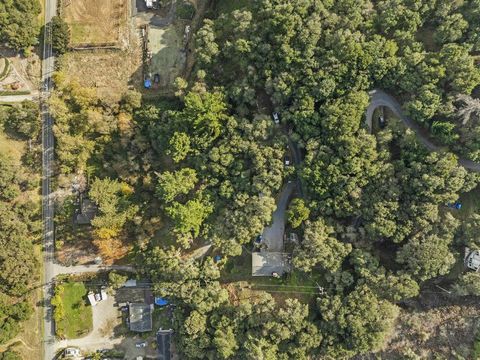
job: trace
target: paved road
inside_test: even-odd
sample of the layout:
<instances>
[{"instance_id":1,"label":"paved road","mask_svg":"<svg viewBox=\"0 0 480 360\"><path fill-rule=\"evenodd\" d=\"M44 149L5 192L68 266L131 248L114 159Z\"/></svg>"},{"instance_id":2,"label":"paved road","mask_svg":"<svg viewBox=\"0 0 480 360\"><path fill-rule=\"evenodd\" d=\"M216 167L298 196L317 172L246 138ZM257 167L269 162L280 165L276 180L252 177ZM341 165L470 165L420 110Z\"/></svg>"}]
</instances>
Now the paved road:
<instances>
[{"instance_id":1,"label":"paved road","mask_svg":"<svg viewBox=\"0 0 480 360\"><path fill-rule=\"evenodd\" d=\"M54 324L52 320L52 309L50 301L53 291L54 267L54 224L53 220L54 212L54 205L52 197L51 183L53 163L54 151L53 120L49 112L48 106L46 102L52 88L52 76L55 60L51 44L51 31L50 24L52 17L56 15L57 11L57 0L46 0L45 7L45 24L42 69L42 100L41 104L42 124L42 140L43 150L42 161L43 165L42 184L42 208L44 239L44 346L43 356L45 360L50 360L54 358L55 354L55 335Z\"/></svg>"},{"instance_id":2,"label":"paved road","mask_svg":"<svg viewBox=\"0 0 480 360\"><path fill-rule=\"evenodd\" d=\"M53 267L53 277L64 274L78 274L94 272L115 270L131 272L135 272L135 268L131 266L113 265L89 265L69 266L65 266L54 264Z\"/></svg>"},{"instance_id":3,"label":"paved road","mask_svg":"<svg viewBox=\"0 0 480 360\"><path fill-rule=\"evenodd\" d=\"M442 151L441 147L435 144L425 136L419 125L405 115L401 106L397 100L383 91L377 89L370 92L371 100L366 112L366 118L367 126L372 130L372 124L373 114L376 109L381 106L387 107L408 127L414 131L421 142L431 151ZM462 166L468 169L476 172L480 172L480 163L459 157L458 163Z\"/></svg>"},{"instance_id":4,"label":"paved road","mask_svg":"<svg viewBox=\"0 0 480 360\"><path fill-rule=\"evenodd\" d=\"M277 207L272 216L273 222L271 226L265 228L263 232L263 241L267 246L267 252L283 252L283 243L285 228L285 221L286 211L288 203L289 198L293 191L295 184L292 182L286 184L283 188L278 198Z\"/></svg>"}]
</instances>

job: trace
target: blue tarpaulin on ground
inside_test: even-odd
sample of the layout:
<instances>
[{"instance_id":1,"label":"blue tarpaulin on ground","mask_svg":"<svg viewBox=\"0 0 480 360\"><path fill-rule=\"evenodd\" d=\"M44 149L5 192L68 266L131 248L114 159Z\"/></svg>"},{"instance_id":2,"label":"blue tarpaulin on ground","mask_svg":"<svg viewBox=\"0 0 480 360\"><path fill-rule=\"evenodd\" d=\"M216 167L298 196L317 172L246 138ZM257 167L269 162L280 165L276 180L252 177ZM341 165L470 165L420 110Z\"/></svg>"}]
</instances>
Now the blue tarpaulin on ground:
<instances>
[{"instance_id":1,"label":"blue tarpaulin on ground","mask_svg":"<svg viewBox=\"0 0 480 360\"><path fill-rule=\"evenodd\" d=\"M160 297L155 297L154 304L155 302L155 305L161 306L165 306L169 304L168 300L165 299Z\"/></svg>"},{"instance_id":2,"label":"blue tarpaulin on ground","mask_svg":"<svg viewBox=\"0 0 480 360\"><path fill-rule=\"evenodd\" d=\"M220 261L221 260L221 256L220 255L216 255L214 258L214 262L216 263Z\"/></svg>"},{"instance_id":3,"label":"blue tarpaulin on ground","mask_svg":"<svg viewBox=\"0 0 480 360\"><path fill-rule=\"evenodd\" d=\"M152 84L150 79L146 79L144 82L144 87L147 88L151 88Z\"/></svg>"}]
</instances>

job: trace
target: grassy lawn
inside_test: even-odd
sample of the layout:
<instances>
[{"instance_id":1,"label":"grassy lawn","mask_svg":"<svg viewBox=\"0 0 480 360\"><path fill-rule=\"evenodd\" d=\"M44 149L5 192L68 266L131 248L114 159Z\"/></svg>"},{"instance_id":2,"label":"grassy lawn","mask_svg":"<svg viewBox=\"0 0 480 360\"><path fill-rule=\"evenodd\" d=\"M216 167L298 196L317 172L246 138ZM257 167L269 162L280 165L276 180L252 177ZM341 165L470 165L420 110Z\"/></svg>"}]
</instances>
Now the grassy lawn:
<instances>
[{"instance_id":1,"label":"grassy lawn","mask_svg":"<svg viewBox=\"0 0 480 360\"><path fill-rule=\"evenodd\" d=\"M480 213L480 185L470 192L462 194L460 197L459 201L462 205L462 208L459 210L452 210L452 212L458 219L464 220L468 218L471 214L476 213Z\"/></svg>"},{"instance_id":2,"label":"grassy lawn","mask_svg":"<svg viewBox=\"0 0 480 360\"><path fill-rule=\"evenodd\" d=\"M5 133L0 130L0 152L6 154L10 155L14 159L15 163L20 164L21 162L21 158L24 152L25 143L24 142L12 139L6 136Z\"/></svg>"},{"instance_id":3,"label":"grassy lawn","mask_svg":"<svg viewBox=\"0 0 480 360\"><path fill-rule=\"evenodd\" d=\"M252 0L217 0L216 5L216 9L218 16L222 13L229 13L234 11L235 10L239 10L241 9L250 7L252 3Z\"/></svg>"},{"instance_id":4,"label":"grassy lawn","mask_svg":"<svg viewBox=\"0 0 480 360\"><path fill-rule=\"evenodd\" d=\"M81 337L87 335L92 330L93 326L92 309L90 305L87 305L87 290L84 284L80 282L70 282L63 284L64 292L62 296L62 299L65 312L65 316L63 320L58 326L64 329L66 338L72 339Z\"/></svg>"},{"instance_id":5,"label":"grassy lawn","mask_svg":"<svg viewBox=\"0 0 480 360\"><path fill-rule=\"evenodd\" d=\"M318 285L325 286L326 282L321 275L316 270L309 274L298 271L294 271L278 279L271 277L253 277L251 274L251 254L244 251L241 256L229 259L222 272L221 281L226 284L244 283L249 286L253 290L269 292L279 303L283 303L286 298L297 298L303 303L309 303L318 292Z\"/></svg>"}]
</instances>

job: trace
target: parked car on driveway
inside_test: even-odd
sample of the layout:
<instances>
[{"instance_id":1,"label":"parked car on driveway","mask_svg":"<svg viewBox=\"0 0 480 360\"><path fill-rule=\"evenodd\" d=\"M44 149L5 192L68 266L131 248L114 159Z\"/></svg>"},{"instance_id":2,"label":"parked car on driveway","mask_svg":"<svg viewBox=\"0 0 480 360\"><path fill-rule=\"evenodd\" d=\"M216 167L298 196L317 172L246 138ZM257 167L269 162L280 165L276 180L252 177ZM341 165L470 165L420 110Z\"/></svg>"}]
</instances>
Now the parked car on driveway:
<instances>
[{"instance_id":1,"label":"parked car on driveway","mask_svg":"<svg viewBox=\"0 0 480 360\"><path fill-rule=\"evenodd\" d=\"M147 346L147 342L145 340L144 342L140 342L135 344L136 348L143 348Z\"/></svg>"}]
</instances>

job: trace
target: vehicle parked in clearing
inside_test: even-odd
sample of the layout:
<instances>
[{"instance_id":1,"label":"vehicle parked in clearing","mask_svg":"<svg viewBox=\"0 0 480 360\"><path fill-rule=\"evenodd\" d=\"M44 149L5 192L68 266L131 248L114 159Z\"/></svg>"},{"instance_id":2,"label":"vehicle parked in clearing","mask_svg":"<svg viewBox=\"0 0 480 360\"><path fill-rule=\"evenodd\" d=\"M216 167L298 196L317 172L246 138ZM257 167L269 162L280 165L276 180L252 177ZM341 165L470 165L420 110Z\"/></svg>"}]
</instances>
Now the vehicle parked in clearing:
<instances>
[{"instance_id":1,"label":"vehicle parked in clearing","mask_svg":"<svg viewBox=\"0 0 480 360\"><path fill-rule=\"evenodd\" d=\"M143 348L147 346L147 342L145 340L144 342L140 342L135 344L136 348Z\"/></svg>"},{"instance_id":2,"label":"vehicle parked in clearing","mask_svg":"<svg viewBox=\"0 0 480 360\"><path fill-rule=\"evenodd\" d=\"M68 359L75 359L80 357L81 356L80 349L73 347L69 347L64 350L64 357Z\"/></svg>"},{"instance_id":3,"label":"vehicle parked in clearing","mask_svg":"<svg viewBox=\"0 0 480 360\"><path fill-rule=\"evenodd\" d=\"M275 112L272 114L273 118L275 124L279 124L280 122L280 118L278 113L276 112Z\"/></svg>"}]
</instances>

